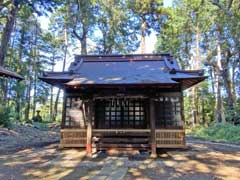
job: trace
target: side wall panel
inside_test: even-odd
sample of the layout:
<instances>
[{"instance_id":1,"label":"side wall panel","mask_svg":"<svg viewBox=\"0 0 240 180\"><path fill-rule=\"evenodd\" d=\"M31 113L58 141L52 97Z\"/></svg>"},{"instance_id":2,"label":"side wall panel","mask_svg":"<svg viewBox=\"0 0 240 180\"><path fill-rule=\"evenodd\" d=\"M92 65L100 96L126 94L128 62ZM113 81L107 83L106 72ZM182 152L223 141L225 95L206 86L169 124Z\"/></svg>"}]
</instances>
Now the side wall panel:
<instances>
[{"instance_id":1,"label":"side wall panel","mask_svg":"<svg viewBox=\"0 0 240 180\"><path fill-rule=\"evenodd\" d=\"M86 118L88 102L85 100L84 100L78 96L73 96L70 94L65 93L64 105L62 125L62 128L70 128L85 129L86 127Z\"/></svg>"}]
</instances>

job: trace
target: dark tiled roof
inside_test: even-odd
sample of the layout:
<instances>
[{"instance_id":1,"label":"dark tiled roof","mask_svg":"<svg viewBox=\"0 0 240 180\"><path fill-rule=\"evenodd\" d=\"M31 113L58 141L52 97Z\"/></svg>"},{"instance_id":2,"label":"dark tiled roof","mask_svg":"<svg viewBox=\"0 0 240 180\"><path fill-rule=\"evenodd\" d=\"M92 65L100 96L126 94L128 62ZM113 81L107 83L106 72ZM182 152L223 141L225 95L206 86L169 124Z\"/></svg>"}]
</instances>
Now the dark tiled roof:
<instances>
[{"instance_id":1,"label":"dark tiled roof","mask_svg":"<svg viewBox=\"0 0 240 180\"><path fill-rule=\"evenodd\" d=\"M23 80L24 78L18 74L14 72L7 70L0 66L0 76L5 77L7 77L14 78L19 80Z\"/></svg>"},{"instance_id":2,"label":"dark tiled roof","mask_svg":"<svg viewBox=\"0 0 240 180\"><path fill-rule=\"evenodd\" d=\"M173 57L167 54L151 54L149 55L141 55L107 56L76 56L75 61L71 64L68 72L50 72L46 73L40 78L44 81L54 85L61 83L67 86L74 86L97 85L133 85L170 84L174 85L175 84L183 83L184 88L187 88L205 79L205 76L200 75L200 71L184 71L179 68L177 61L173 59Z\"/></svg>"}]
</instances>

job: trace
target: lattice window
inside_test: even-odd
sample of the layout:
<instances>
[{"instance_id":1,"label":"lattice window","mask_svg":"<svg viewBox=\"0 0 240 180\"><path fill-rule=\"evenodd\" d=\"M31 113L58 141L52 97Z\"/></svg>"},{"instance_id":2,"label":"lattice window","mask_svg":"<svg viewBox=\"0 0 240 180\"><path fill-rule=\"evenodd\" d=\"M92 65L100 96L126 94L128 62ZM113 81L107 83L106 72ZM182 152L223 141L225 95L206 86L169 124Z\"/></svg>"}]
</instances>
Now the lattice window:
<instances>
[{"instance_id":1,"label":"lattice window","mask_svg":"<svg viewBox=\"0 0 240 180\"><path fill-rule=\"evenodd\" d=\"M140 99L110 99L108 100L100 100L96 102L96 119L98 123L98 128L144 128L146 125L145 101L144 101Z\"/></svg>"},{"instance_id":2,"label":"lattice window","mask_svg":"<svg viewBox=\"0 0 240 180\"><path fill-rule=\"evenodd\" d=\"M156 111L156 127L158 128L162 128L181 127L183 124L181 119L181 115L180 98L178 97L160 97L155 101Z\"/></svg>"}]
</instances>

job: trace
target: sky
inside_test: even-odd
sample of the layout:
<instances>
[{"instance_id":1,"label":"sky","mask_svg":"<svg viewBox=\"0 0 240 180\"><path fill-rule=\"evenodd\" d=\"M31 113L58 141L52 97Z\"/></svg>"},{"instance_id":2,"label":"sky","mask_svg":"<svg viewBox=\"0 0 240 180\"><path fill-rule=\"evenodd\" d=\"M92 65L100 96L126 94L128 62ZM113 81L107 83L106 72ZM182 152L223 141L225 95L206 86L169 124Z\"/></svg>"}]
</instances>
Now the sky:
<instances>
[{"instance_id":1,"label":"sky","mask_svg":"<svg viewBox=\"0 0 240 180\"><path fill-rule=\"evenodd\" d=\"M145 53L152 53L154 51L154 47L157 40L157 37L155 32L153 32L148 36L146 38L146 48ZM49 21L50 23L49 18L49 17L44 16L40 16L42 17L39 17L39 19L42 29L46 30L48 29ZM164 6L164 7L168 7L172 6L172 1L174 0L163 0ZM56 65L55 70L61 70L61 66L63 66L59 63L56 63L59 65ZM68 62L67 65L68 65L71 63L69 62L73 60L73 57L70 57L70 59L66 61ZM139 47L136 52L133 53L141 53L141 48ZM75 54L78 52L73 52L70 54Z\"/></svg>"}]
</instances>

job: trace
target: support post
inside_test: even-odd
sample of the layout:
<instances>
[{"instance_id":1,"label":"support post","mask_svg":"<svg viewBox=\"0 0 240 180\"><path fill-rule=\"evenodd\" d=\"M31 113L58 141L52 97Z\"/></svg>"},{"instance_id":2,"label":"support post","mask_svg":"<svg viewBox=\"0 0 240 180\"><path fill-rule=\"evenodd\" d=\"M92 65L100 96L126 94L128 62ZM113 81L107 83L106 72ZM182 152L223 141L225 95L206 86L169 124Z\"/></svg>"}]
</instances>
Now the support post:
<instances>
[{"instance_id":1,"label":"support post","mask_svg":"<svg viewBox=\"0 0 240 180\"><path fill-rule=\"evenodd\" d=\"M156 148L156 134L155 130L156 124L155 125L156 120L154 119L156 119L154 99L152 98L150 98L150 104L149 102L150 108L150 121L151 137L151 153L150 157L152 158L156 158L157 157Z\"/></svg>"},{"instance_id":2,"label":"support post","mask_svg":"<svg viewBox=\"0 0 240 180\"><path fill-rule=\"evenodd\" d=\"M180 104L181 108L180 111L181 109L181 116L182 126L185 131L185 123L184 108L184 103L183 92L183 88L181 88ZM186 145L185 138L185 132L182 140L182 145L186 146L184 145Z\"/></svg>"},{"instance_id":3,"label":"support post","mask_svg":"<svg viewBox=\"0 0 240 180\"><path fill-rule=\"evenodd\" d=\"M62 117L61 125L61 129L64 129L65 128L66 114L66 103L67 99L66 101L67 97L67 93L65 89L64 91L63 102Z\"/></svg>"},{"instance_id":4,"label":"support post","mask_svg":"<svg viewBox=\"0 0 240 180\"><path fill-rule=\"evenodd\" d=\"M87 127L87 132L86 149L87 157L92 157L92 127L93 111L93 102L94 101L90 100L88 106Z\"/></svg>"}]
</instances>

